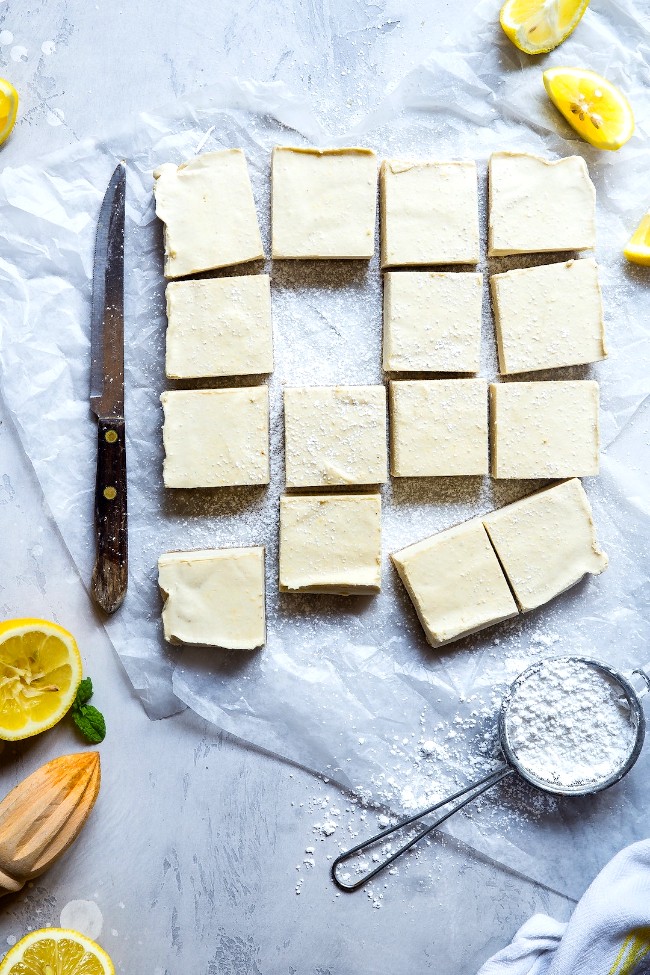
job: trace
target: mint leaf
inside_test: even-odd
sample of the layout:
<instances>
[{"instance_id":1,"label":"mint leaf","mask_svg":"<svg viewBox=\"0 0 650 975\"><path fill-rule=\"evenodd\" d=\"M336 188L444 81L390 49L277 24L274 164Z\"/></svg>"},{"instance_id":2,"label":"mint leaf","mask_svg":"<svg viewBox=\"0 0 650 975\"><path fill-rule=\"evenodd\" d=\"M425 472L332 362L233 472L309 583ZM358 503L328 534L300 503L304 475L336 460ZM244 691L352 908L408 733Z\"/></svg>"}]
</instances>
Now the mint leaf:
<instances>
[{"instance_id":1,"label":"mint leaf","mask_svg":"<svg viewBox=\"0 0 650 975\"><path fill-rule=\"evenodd\" d=\"M98 744L104 740L106 732L105 719L99 710L91 705L84 705L79 708L74 710L72 714L73 721L85 739L92 744Z\"/></svg>"},{"instance_id":2,"label":"mint leaf","mask_svg":"<svg viewBox=\"0 0 650 975\"><path fill-rule=\"evenodd\" d=\"M92 681L91 681L90 677L86 677L80 682L73 705L73 709L78 709L83 707L90 699L93 693Z\"/></svg>"}]
</instances>

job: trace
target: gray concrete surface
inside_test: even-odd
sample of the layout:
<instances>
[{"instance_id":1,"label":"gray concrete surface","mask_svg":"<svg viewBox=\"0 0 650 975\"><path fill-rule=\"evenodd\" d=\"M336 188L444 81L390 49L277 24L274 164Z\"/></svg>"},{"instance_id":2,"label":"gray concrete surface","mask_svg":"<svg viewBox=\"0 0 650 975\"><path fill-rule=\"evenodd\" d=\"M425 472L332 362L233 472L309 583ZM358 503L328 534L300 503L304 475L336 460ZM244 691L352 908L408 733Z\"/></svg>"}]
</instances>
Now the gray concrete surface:
<instances>
[{"instance_id":1,"label":"gray concrete surface","mask_svg":"<svg viewBox=\"0 0 650 975\"><path fill-rule=\"evenodd\" d=\"M364 894L338 897L328 879L328 856L336 855L338 834L326 839L314 830L325 808L337 805L345 822L348 800L327 783L244 747L187 713L157 724L149 721L135 698L41 497L40 490L0 399L0 618L27 615L55 618L75 632L110 730L102 748L103 782L99 803L80 841L50 873L0 905L0 953L30 928L59 923L60 910L72 899L94 899L103 914L102 942L120 972L156 975L215 973L222 975L372 975L403 975L421 970L443 975L470 975L535 910L567 917L571 902L501 870L454 845L436 843L423 852L408 883L400 876L387 878L378 907ZM168 0L105 4L68 0L0 0L0 74L11 79L22 94L21 118L13 136L0 155L0 165L18 165L84 137L112 131L140 112L230 74L266 80L280 79L311 95L325 123L357 119L472 10L472 0L447 3L347 0L288 0L272 5L253 0L197 0L192 6ZM0 753L2 793L46 760L81 746L66 721L51 732Z\"/></svg>"}]
</instances>

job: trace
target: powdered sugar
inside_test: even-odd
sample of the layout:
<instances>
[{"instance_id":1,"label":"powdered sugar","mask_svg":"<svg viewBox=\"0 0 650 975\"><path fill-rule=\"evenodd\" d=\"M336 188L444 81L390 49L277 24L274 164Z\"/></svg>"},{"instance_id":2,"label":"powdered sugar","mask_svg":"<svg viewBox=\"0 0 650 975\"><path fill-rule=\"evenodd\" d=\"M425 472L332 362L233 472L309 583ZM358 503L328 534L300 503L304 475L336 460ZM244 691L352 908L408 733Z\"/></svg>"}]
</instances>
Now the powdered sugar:
<instances>
[{"instance_id":1,"label":"powdered sugar","mask_svg":"<svg viewBox=\"0 0 650 975\"><path fill-rule=\"evenodd\" d=\"M536 665L515 687L510 699L505 725L507 741L524 769L537 779L560 788L585 788L596 787L608 779L624 765L636 741L636 727L620 684L607 674L588 663L569 658L553 658Z\"/></svg>"}]
</instances>

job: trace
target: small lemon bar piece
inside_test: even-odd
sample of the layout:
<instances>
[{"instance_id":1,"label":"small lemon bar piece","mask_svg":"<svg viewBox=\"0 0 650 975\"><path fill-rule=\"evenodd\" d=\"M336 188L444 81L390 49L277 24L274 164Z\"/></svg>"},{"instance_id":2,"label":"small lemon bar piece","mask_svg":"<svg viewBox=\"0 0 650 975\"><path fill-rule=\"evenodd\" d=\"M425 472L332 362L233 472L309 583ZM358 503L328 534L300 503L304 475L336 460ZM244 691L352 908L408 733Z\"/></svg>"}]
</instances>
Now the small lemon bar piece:
<instances>
[{"instance_id":1,"label":"small lemon bar piece","mask_svg":"<svg viewBox=\"0 0 650 975\"><path fill-rule=\"evenodd\" d=\"M165 455L163 473L165 488L189 488L268 484L270 479L269 462L269 402L267 385L242 388L167 391L160 396L164 412L163 437Z\"/></svg>"},{"instance_id":2,"label":"small lemon bar piece","mask_svg":"<svg viewBox=\"0 0 650 975\"><path fill-rule=\"evenodd\" d=\"M317 387L289 388L284 390L286 487L294 488L336 485L371 485L384 483L387 479L386 391L383 385L371 386Z\"/></svg>"},{"instance_id":3,"label":"small lemon bar piece","mask_svg":"<svg viewBox=\"0 0 650 975\"><path fill-rule=\"evenodd\" d=\"M481 520L473 520L446 530L393 554L391 558L411 598L430 645L437 647L496 623L517 616L518 610Z\"/></svg>"},{"instance_id":4,"label":"small lemon bar piece","mask_svg":"<svg viewBox=\"0 0 650 975\"><path fill-rule=\"evenodd\" d=\"M391 447L391 472L394 477L481 475L488 473L488 406L487 383L482 379L451 379L440 380L392 381L390 385Z\"/></svg>"},{"instance_id":5,"label":"small lemon bar piece","mask_svg":"<svg viewBox=\"0 0 650 975\"><path fill-rule=\"evenodd\" d=\"M582 381L515 382L490 385L492 475L496 478L561 478L594 475L599 471L599 387L596 381Z\"/></svg>"},{"instance_id":6,"label":"small lemon bar piece","mask_svg":"<svg viewBox=\"0 0 650 975\"><path fill-rule=\"evenodd\" d=\"M242 149L228 149L221 151L203 153L178 166L170 163L164 164L154 172L154 191L157 216L164 222L165 255L164 272L166 278L176 278L208 270L236 265L264 257L258 221L245 157Z\"/></svg>"},{"instance_id":7,"label":"small lemon bar piece","mask_svg":"<svg viewBox=\"0 0 650 975\"><path fill-rule=\"evenodd\" d=\"M579 479L573 479L552 486L483 517L484 525L521 610L525 612L542 605L580 581L587 574L599 574L607 568L608 558L598 547L589 501Z\"/></svg>"},{"instance_id":8,"label":"small lemon bar piece","mask_svg":"<svg viewBox=\"0 0 650 975\"><path fill-rule=\"evenodd\" d=\"M347 595L376 593L380 591L381 579L381 500L379 494L359 495L331 495L316 496L283 496L280 500L280 532L279 587L281 592L294 592Z\"/></svg>"},{"instance_id":9,"label":"small lemon bar piece","mask_svg":"<svg viewBox=\"0 0 650 975\"><path fill-rule=\"evenodd\" d=\"M384 312L383 367L385 371L470 373L478 371L480 363L480 347L483 275L478 272L397 271L384 274Z\"/></svg>"},{"instance_id":10,"label":"small lemon bar piece","mask_svg":"<svg viewBox=\"0 0 650 975\"><path fill-rule=\"evenodd\" d=\"M499 256L526 253L577 251L594 248L596 235L595 218L596 195L584 159L579 156L571 156L556 160L550 160L525 153L497 152L492 154L489 164L489 207L488 256Z\"/></svg>"},{"instance_id":11,"label":"small lemon bar piece","mask_svg":"<svg viewBox=\"0 0 650 975\"><path fill-rule=\"evenodd\" d=\"M162 615L165 639L172 644L191 644L235 650L250 650L263 646L265 642L265 587L263 546L195 551L177 551L164 554L158 559L159 586L163 595L164 603Z\"/></svg>"},{"instance_id":12,"label":"small lemon bar piece","mask_svg":"<svg viewBox=\"0 0 650 975\"><path fill-rule=\"evenodd\" d=\"M168 325L166 335L166 374L169 378L186 379L205 377L221 377L270 373L273 369L273 356L270 282L267 274L197 280L173 281L167 285L166 294Z\"/></svg>"},{"instance_id":13,"label":"small lemon bar piece","mask_svg":"<svg viewBox=\"0 0 650 975\"><path fill-rule=\"evenodd\" d=\"M597 263L592 258L513 270L491 276L490 283L494 305L500 373L511 374L594 362L606 358L602 302Z\"/></svg>"},{"instance_id":14,"label":"small lemon bar piece","mask_svg":"<svg viewBox=\"0 0 650 975\"><path fill-rule=\"evenodd\" d=\"M377 160L374 151L362 148L314 149L275 147L272 158L272 257L278 259L371 259L375 246L377 182Z\"/></svg>"},{"instance_id":15,"label":"small lemon bar piece","mask_svg":"<svg viewBox=\"0 0 650 975\"><path fill-rule=\"evenodd\" d=\"M475 162L453 162L386 160L382 163L380 175L381 223L381 268L443 264L476 264L479 260L479 239L477 171Z\"/></svg>"}]
</instances>

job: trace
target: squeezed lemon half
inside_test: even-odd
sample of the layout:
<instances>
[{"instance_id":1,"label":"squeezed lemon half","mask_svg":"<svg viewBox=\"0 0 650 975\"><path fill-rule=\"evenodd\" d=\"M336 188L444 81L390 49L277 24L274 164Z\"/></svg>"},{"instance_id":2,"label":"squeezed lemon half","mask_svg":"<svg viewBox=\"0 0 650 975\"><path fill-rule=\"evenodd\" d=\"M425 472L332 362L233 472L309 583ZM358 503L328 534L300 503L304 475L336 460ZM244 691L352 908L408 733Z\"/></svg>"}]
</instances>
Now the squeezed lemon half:
<instances>
[{"instance_id":1,"label":"squeezed lemon half","mask_svg":"<svg viewBox=\"0 0 650 975\"><path fill-rule=\"evenodd\" d=\"M36 619L15 619L0 623L0 740L18 740L33 736L51 727L61 719L72 705L82 676L82 663L78 648L73 636L55 623Z\"/></svg>"},{"instance_id":2,"label":"squeezed lemon half","mask_svg":"<svg viewBox=\"0 0 650 975\"><path fill-rule=\"evenodd\" d=\"M554 49L570 35L581 19L589 4L589 0L506 0L500 12L500 24L506 35L519 50L532 55L546 53Z\"/></svg>"},{"instance_id":3,"label":"squeezed lemon half","mask_svg":"<svg viewBox=\"0 0 650 975\"><path fill-rule=\"evenodd\" d=\"M31 932L19 941L7 954L0 964L0 975L114 975L114 967L110 958L100 946L83 935L75 931L59 928L45 928Z\"/></svg>"},{"instance_id":4,"label":"squeezed lemon half","mask_svg":"<svg viewBox=\"0 0 650 975\"><path fill-rule=\"evenodd\" d=\"M633 113L627 98L618 88L596 73L585 69L557 67L549 69L543 73L544 86L552 102L581 137L598 149L617 150L631 138L635 126Z\"/></svg>"},{"instance_id":5,"label":"squeezed lemon half","mask_svg":"<svg viewBox=\"0 0 650 975\"><path fill-rule=\"evenodd\" d=\"M12 84L5 79L0 78L0 146L4 143L10 134L14 126L16 119L19 101L18 93Z\"/></svg>"},{"instance_id":6,"label":"squeezed lemon half","mask_svg":"<svg viewBox=\"0 0 650 975\"><path fill-rule=\"evenodd\" d=\"M650 266L650 211L643 218L624 249L624 255L629 262L644 266Z\"/></svg>"}]
</instances>

